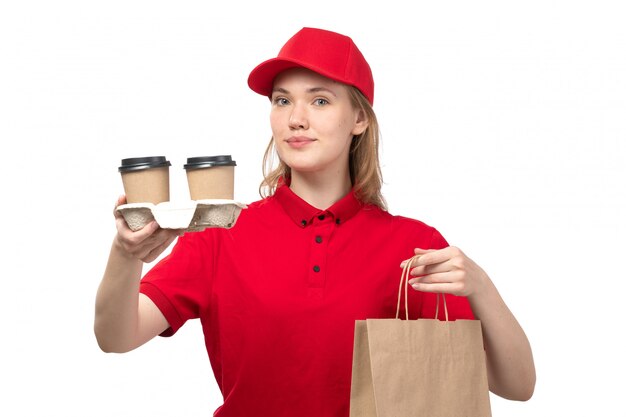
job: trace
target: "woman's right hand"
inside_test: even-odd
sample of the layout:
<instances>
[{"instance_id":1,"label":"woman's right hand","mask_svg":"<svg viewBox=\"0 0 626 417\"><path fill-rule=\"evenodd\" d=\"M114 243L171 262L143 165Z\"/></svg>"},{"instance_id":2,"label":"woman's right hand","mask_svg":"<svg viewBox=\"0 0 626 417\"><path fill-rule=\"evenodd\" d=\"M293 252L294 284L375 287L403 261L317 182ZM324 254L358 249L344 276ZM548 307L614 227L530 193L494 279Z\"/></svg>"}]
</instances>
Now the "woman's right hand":
<instances>
[{"instance_id":1,"label":"woman's right hand","mask_svg":"<svg viewBox=\"0 0 626 417\"><path fill-rule=\"evenodd\" d=\"M138 259L146 263L154 261L174 240L178 236L182 234L182 230L166 229L160 228L157 222L153 220L138 231L132 231L128 226L123 216L117 209L119 205L126 204L126 198L123 194L118 199L113 212L116 222L117 233L114 240L114 245L118 247L126 256Z\"/></svg>"}]
</instances>

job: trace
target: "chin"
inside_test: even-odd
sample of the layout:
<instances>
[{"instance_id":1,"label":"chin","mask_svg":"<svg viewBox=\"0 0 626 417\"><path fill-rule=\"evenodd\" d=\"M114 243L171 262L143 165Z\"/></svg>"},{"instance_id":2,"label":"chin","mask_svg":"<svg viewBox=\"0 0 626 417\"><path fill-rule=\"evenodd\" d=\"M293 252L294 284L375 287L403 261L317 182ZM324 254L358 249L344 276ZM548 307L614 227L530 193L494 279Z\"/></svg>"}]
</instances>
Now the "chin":
<instances>
[{"instance_id":1,"label":"chin","mask_svg":"<svg viewBox=\"0 0 626 417\"><path fill-rule=\"evenodd\" d=\"M320 166L316 162L311 160L311 158L292 158L286 157L288 158L279 157L292 171L303 172L313 172L319 170Z\"/></svg>"},{"instance_id":2,"label":"chin","mask_svg":"<svg viewBox=\"0 0 626 417\"><path fill-rule=\"evenodd\" d=\"M296 164L290 164L286 163L290 168L292 172L309 173L319 171L319 167L310 165Z\"/></svg>"}]
</instances>

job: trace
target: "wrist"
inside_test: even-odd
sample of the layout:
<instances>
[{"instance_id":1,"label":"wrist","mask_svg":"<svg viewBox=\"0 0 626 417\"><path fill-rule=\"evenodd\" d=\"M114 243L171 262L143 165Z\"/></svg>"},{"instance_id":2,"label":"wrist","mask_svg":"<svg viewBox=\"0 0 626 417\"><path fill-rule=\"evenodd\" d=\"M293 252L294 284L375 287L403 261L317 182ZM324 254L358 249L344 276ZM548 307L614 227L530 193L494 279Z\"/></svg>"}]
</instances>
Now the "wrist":
<instances>
[{"instance_id":1,"label":"wrist","mask_svg":"<svg viewBox=\"0 0 626 417\"><path fill-rule=\"evenodd\" d=\"M481 270L481 273L477 275L476 284L472 293L467 296L468 299L472 305L476 305L481 304L483 300L490 298L492 296L491 292L495 291L495 287L493 283L489 277L485 272Z\"/></svg>"},{"instance_id":2,"label":"wrist","mask_svg":"<svg viewBox=\"0 0 626 417\"><path fill-rule=\"evenodd\" d=\"M126 250L124 246L119 239L119 235L116 234L112 244L111 251L111 256L123 261L130 262L134 261L137 262L143 262L135 256L133 254Z\"/></svg>"}]
</instances>

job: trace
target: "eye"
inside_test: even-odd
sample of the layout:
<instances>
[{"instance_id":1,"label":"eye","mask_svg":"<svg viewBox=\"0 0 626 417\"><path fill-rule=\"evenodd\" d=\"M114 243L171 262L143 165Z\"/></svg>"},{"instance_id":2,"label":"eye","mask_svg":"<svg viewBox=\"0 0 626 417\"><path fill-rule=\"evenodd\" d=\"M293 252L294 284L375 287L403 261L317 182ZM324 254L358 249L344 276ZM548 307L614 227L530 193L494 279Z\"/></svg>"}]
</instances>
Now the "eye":
<instances>
[{"instance_id":1,"label":"eye","mask_svg":"<svg viewBox=\"0 0 626 417\"><path fill-rule=\"evenodd\" d=\"M323 106L329 104L329 101L323 98L318 98L314 100L314 104L318 106Z\"/></svg>"},{"instance_id":2,"label":"eye","mask_svg":"<svg viewBox=\"0 0 626 417\"><path fill-rule=\"evenodd\" d=\"M284 106L288 104L289 102L290 101L283 97L276 97L272 99L273 104L274 104L278 106Z\"/></svg>"}]
</instances>

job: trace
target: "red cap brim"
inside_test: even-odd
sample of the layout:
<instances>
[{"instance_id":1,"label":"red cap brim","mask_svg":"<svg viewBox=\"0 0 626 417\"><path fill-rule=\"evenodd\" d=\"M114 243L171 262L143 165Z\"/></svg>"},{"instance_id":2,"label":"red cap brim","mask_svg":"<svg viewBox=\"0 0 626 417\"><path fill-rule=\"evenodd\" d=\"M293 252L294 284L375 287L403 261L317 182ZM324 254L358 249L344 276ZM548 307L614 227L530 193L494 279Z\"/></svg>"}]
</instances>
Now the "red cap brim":
<instances>
[{"instance_id":1,"label":"red cap brim","mask_svg":"<svg viewBox=\"0 0 626 417\"><path fill-rule=\"evenodd\" d=\"M260 64L252 70L248 78L248 86L254 91L259 94L270 97L272 93L274 79L277 75L286 70L292 68L305 68L313 71L319 74L339 82L346 83L346 80L339 79L335 76L326 72L322 69L306 63L294 59L276 58L272 58Z\"/></svg>"}]
</instances>

